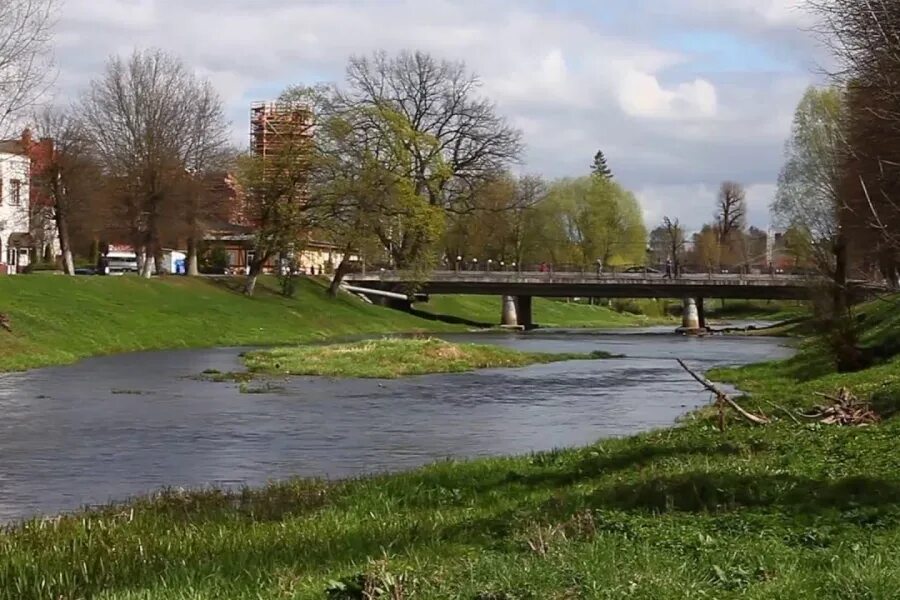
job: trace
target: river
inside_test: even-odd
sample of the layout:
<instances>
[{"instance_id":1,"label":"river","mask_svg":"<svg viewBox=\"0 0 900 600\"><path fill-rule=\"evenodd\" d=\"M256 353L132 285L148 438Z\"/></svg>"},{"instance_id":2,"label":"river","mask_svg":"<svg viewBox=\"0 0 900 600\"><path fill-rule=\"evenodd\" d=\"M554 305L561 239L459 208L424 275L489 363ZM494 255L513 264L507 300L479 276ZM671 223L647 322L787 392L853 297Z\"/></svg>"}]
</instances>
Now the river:
<instances>
[{"instance_id":1,"label":"river","mask_svg":"<svg viewBox=\"0 0 900 600\"><path fill-rule=\"evenodd\" d=\"M677 357L702 370L718 365L737 365L789 356L791 352L779 339L756 337L680 337L665 328L608 332L586 331L538 331L525 334L450 335L447 340L491 342L527 351L584 352L603 350L627 356L622 359L566 362L508 370L487 370L466 374L424 376L390 381L299 378L277 383L283 388L268 394L241 394L235 384L200 381L195 377L205 369L239 370L239 349L189 350L130 354L86 360L75 365L0 375L0 521L16 520L144 494L164 486L182 487L253 485L291 476L342 477L410 468L444 458L511 454L587 444L600 438L634 433L672 424L678 416L709 401L709 397L673 360Z\"/></svg>"}]
</instances>

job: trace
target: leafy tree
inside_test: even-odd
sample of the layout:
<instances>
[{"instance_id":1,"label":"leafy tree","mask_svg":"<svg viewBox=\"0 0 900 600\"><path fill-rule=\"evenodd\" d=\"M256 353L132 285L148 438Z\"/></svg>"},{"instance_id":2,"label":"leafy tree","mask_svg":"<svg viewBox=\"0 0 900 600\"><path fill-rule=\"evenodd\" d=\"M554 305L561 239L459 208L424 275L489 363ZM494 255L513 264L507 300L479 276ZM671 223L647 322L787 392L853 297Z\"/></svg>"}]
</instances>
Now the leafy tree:
<instances>
[{"instance_id":1,"label":"leafy tree","mask_svg":"<svg viewBox=\"0 0 900 600\"><path fill-rule=\"evenodd\" d=\"M608 180L613 178L612 170L608 167L607 161L602 151L598 150L594 157L591 167L591 172L593 176Z\"/></svg>"},{"instance_id":2,"label":"leafy tree","mask_svg":"<svg viewBox=\"0 0 900 600\"><path fill-rule=\"evenodd\" d=\"M245 295L252 295L264 264L277 255L288 255L297 251L303 233L309 231L312 226L315 203L311 201L308 187L312 155L312 141L305 136L291 136L279 145L278 151L265 156L248 154L239 158L237 164L237 179L243 195L243 206L245 217L254 227L253 253L249 263L249 272L244 288Z\"/></svg>"},{"instance_id":3,"label":"leafy tree","mask_svg":"<svg viewBox=\"0 0 900 600\"><path fill-rule=\"evenodd\" d=\"M317 153L312 169L313 175L312 193L315 198L317 221L330 238L343 249L343 258L331 283L330 292L334 296L350 264L349 259L352 252L370 248L382 240L382 232L402 232L406 240L416 240L416 245L408 248L403 264L417 280L433 267L436 257L436 243L443 232L444 216L442 208L431 204L427 193L419 193L413 180L414 158L411 147L427 148L427 135L416 131L402 114L386 106L372 107L350 107L332 114L321 122L315 134ZM427 168L434 178L425 182L426 186L435 185L436 180L445 176L446 171L439 153L431 153L435 163Z\"/></svg>"},{"instance_id":4,"label":"leafy tree","mask_svg":"<svg viewBox=\"0 0 900 600\"><path fill-rule=\"evenodd\" d=\"M450 215L444 244L448 263L454 263L457 256L486 260L491 259L498 264L502 262L508 265L521 264L527 253L536 245L530 226L533 222L534 208L545 193L545 184L540 178L531 176L514 177L506 172L479 186L472 193L472 211Z\"/></svg>"},{"instance_id":5,"label":"leafy tree","mask_svg":"<svg viewBox=\"0 0 900 600\"><path fill-rule=\"evenodd\" d=\"M721 264L721 247L716 229L713 225L707 224L701 228L701 230L693 235L692 252L690 260L695 266L704 268L710 271L718 268Z\"/></svg>"},{"instance_id":6,"label":"leafy tree","mask_svg":"<svg viewBox=\"0 0 900 600\"><path fill-rule=\"evenodd\" d=\"M843 128L843 93L835 88L818 89L810 86L796 109L790 137L785 148L786 160L779 177L777 193L771 209L777 225L794 231L792 238L794 244L804 243L808 245L804 250L795 249L804 256L811 258L824 275L833 276L836 269L836 253L839 229L838 224L838 210L842 185L845 144Z\"/></svg>"},{"instance_id":7,"label":"leafy tree","mask_svg":"<svg viewBox=\"0 0 900 600\"><path fill-rule=\"evenodd\" d=\"M586 177L559 181L551 186L547 197L548 206L561 226L564 239L574 251L569 255L584 268L592 267L599 259L604 265L644 262L646 235L638 204L634 196L612 181L600 178Z\"/></svg>"}]
</instances>

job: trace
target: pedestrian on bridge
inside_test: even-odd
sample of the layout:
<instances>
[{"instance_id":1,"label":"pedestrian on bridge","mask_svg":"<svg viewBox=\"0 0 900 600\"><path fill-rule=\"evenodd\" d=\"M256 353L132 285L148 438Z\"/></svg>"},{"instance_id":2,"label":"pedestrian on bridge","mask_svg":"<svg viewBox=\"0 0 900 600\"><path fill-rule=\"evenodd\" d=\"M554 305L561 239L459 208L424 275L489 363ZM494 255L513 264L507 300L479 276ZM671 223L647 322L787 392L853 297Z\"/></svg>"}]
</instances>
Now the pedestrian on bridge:
<instances>
[{"instance_id":1,"label":"pedestrian on bridge","mask_svg":"<svg viewBox=\"0 0 900 600\"><path fill-rule=\"evenodd\" d=\"M665 273L664 278L667 279L671 279L672 277L672 261L670 257L666 259L665 268Z\"/></svg>"},{"instance_id":2,"label":"pedestrian on bridge","mask_svg":"<svg viewBox=\"0 0 900 600\"><path fill-rule=\"evenodd\" d=\"M603 265L602 261L599 257L596 261L597 276L599 277L602 273Z\"/></svg>"}]
</instances>

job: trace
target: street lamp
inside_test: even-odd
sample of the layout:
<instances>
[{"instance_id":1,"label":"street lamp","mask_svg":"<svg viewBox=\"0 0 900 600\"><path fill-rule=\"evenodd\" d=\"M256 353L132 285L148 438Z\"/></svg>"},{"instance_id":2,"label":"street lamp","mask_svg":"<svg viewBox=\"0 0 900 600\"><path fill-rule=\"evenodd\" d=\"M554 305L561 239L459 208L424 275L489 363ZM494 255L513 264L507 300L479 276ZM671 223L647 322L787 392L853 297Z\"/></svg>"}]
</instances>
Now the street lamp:
<instances>
[{"instance_id":1,"label":"street lamp","mask_svg":"<svg viewBox=\"0 0 900 600\"><path fill-rule=\"evenodd\" d=\"M500 264L502 272L506 270L505 265L505 261L501 261Z\"/></svg>"},{"instance_id":2,"label":"street lamp","mask_svg":"<svg viewBox=\"0 0 900 600\"><path fill-rule=\"evenodd\" d=\"M515 271L517 268L517 263L515 262L513 262L511 266Z\"/></svg>"},{"instance_id":3,"label":"street lamp","mask_svg":"<svg viewBox=\"0 0 900 600\"><path fill-rule=\"evenodd\" d=\"M488 259L487 262L487 271L490 272L492 267L492 263L493 263L492 259Z\"/></svg>"},{"instance_id":4,"label":"street lamp","mask_svg":"<svg viewBox=\"0 0 900 600\"><path fill-rule=\"evenodd\" d=\"M478 260L477 258L473 258L472 260L473 264L473 270L477 271L478 269Z\"/></svg>"},{"instance_id":5,"label":"street lamp","mask_svg":"<svg viewBox=\"0 0 900 600\"><path fill-rule=\"evenodd\" d=\"M459 272L460 268L460 264L462 260L463 257L459 255L457 255L456 260L456 271Z\"/></svg>"}]
</instances>

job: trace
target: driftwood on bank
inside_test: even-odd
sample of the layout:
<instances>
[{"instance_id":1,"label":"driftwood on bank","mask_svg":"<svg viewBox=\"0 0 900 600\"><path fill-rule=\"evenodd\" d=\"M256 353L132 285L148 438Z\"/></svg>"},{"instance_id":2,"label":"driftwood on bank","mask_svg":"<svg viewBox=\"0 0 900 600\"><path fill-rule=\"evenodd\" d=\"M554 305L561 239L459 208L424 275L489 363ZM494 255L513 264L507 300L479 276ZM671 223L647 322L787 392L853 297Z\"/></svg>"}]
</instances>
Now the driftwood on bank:
<instances>
[{"instance_id":1,"label":"driftwood on bank","mask_svg":"<svg viewBox=\"0 0 900 600\"><path fill-rule=\"evenodd\" d=\"M692 370L680 359L676 359L679 365L697 381L716 396L719 409L719 425L720 429L724 429L724 406L726 404L736 411L741 417L750 422L759 425L764 425L770 423L768 418L750 413L744 409L726 393L713 383Z\"/></svg>"},{"instance_id":2,"label":"driftwood on bank","mask_svg":"<svg viewBox=\"0 0 900 600\"><path fill-rule=\"evenodd\" d=\"M830 400L832 404L816 406L809 412L799 415L803 418L825 424L833 424L843 426L862 426L876 424L882 419L872 408L870 404L861 401L846 388L841 388L836 396L815 392L816 396Z\"/></svg>"}]
</instances>

